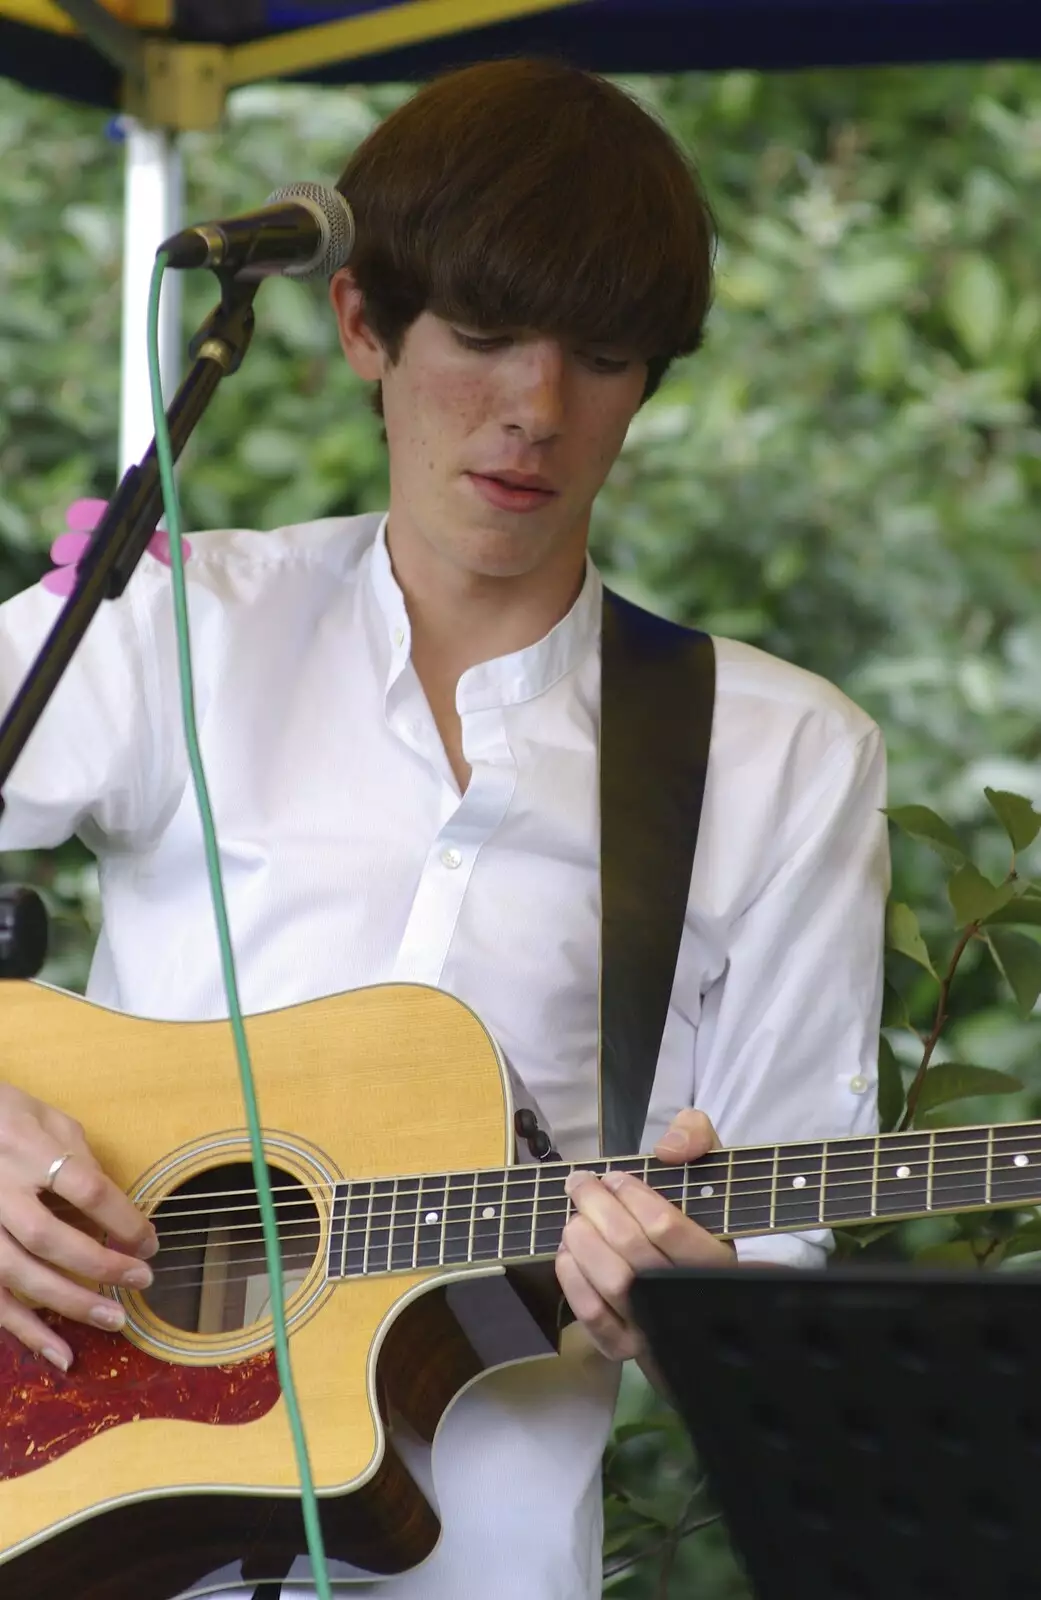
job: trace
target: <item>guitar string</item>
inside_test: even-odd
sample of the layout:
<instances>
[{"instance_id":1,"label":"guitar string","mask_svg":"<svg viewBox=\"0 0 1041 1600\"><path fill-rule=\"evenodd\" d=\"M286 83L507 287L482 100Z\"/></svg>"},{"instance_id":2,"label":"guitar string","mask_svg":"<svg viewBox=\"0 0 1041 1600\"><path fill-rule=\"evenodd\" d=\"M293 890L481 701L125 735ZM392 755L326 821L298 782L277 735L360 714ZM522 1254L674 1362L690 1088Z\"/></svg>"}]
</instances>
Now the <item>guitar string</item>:
<instances>
[{"instance_id":1,"label":"guitar string","mask_svg":"<svg viewBox=\"0 0 1041 1600\"><path fill-rule=\"evenodd\" d=\"M732 1190L730 1203L755 1200L769 1196L780 1202L795 1194L803 1202L820 1191L820 1184L803 1189L794 1189L789 1182L783 1189L778 1183L756 1188L743 1186ZM403 1208L393 1203L396 1198L417 1199L414 1192L401 1197L388 1194L368 1197L370 1208L367 1213L370 1227L385 1226L389 1218L398 1218L394 1225L398 1227L406 1214ZM416 1210L437 1211L439 1219L445 1213L454 1221L492 1203L489 1198L442 1202L439 1206L433 1197L423 1200ZM256 1226L253 1222L234 1222L219 1224L212 1222L185 1228L171 1228L162 1233L163 1240L204 1234L208 1237ZM912 1174L905 1179L886 1173L878 1173L876 1189L894 1192L905 1185L926 1178L928 1173ZM846 1173L842 1180L827 1179L824 1186L826 1201L837 1191L863 1186L869 1179L847 1176L853 1169L841 1169ZM292 1221L293 1210L315 1211L310 1197L305 1194L291 1200L277 1201L274 1208ZM980 1169L972 1167L934 1169L933 1178L942 1180L986 1176ZM508 1212L511 1205L523 1205L537 1199L533 1182L529 1192L501 1193L500 1202L505 1201ZM557 1197L548 1192L538 1194L538 1218L556 1216ZM683 1199L683 1184L654 1186L655 1193L672 1202ZM703 1196L688 1185L687 1201L727 1201L724 1190L711 1196ZM997 1176L1021 1174L1027 1186L1037 1178L1037 1170L1005 1168ZM239 1212L255 1213L253 1206L237 1206L215 1214L225 1216ZM164 1256L180 1249L195 1249L195 1245L164 1245L160 1246ZM387 1208L371 1209L372 1199L392 1202ZM344 1225L359 1226L364 1218L346 1216ZM213 1213L198 1211L184 1215L212 1217ZM508 1191L512 1185L487 1186ZM874 1168L864 1170L874 1182Z\"/></svg>"},{"instance_id":2,"label":"guitar string","mask_svg":"<svg viewBox=\"0 0 1041 1600\"><path fill-rule=\"evenodd\" d=\"M476 1226L480 1220L505 1227L522 1225L526 1231L530 1231L528 1217L511 1217L508 1202L505 1223L500 1216L489 1219L478 1219L474 1214L475 1208L471 1205L441 1207L436 1222L426 1226L439 1228L460 1225L468 1215ZM368 1233L370 1244L374 1230L385 1230L386 1238L382 1241L391 1250L401 1247L400 1243L396 1246L392 1236L392 1230L404 1227L414 1233L419 1223L414 1218L407 1221L392 1210L377 1213L369 1220ZM172 1253L196 1253L203 1241L200 1236L199 1242L189 1245L163 1246L160 1260L153 1269L155 1276L194 1270L188 1264L165 1266L165 1262ZM746 1202L763 1197L772 1192L769 1190L756 1190L735 1196L728 1208L729 1214L727 1220L736 1222L739 1226L728 1231L739 1234L743 1213L747 1215L749 1207ZM543 1224L555 1224L577 1213L572 1206L566 1204L562 1207L547 1197L547 1202L534 1220L536 1228ZM793 1231L807 1228L840 1226L853 1220L841 1217L830 1219L810 1216L799 1220L792 1229L779 1231ZM206 1243L211 1242L215 1234L230 1233L240 1224L235 1224L224 1228L217 1227L206 1230ZM240 1245L252 1243L252 1239L248 1236L222 1241L226 1247L233 1248L236 1243ZM868 1218L855 1219L862 1223L886 1220L886 1212L880 1211ZM925 1211L917 1214L925 1216L932 1214L949 1214L959 1208L955 1205L945 1206L943 1212ZM1035 1175L1023 1173L1023 1194L1034 1192L1029 1186L1029 1179ZM885 1181L892 1187L894 1194L898 1186L913 1180L900 1180L890 1179ZM291 1243L303 1235L286 1233L283 1237L283 1243ZM239 1266L248 1265L263 1258L250 1257L236 1262ZM744 1231L757 1231L748 1220ZM672 1198L669 1193L658 1190L667 1199ZM809 1198L801 1191L796 1191L802 1199ZM1018 1196L1002 1196L1002 1202ZM202 1236L202 1229L182 1231L195 1232ZM457 1213L454 1218L444 1214L453 1211ZM418 1236L412 1250L414 1255L418 1242ZM965 1176L963 1171L949 1176ZM769 1232L770 1228L768 1220L764 1231ZM166 1237L179 1237L176 1232ZM424 1245L433 1241L423 1240ZM762 1223L757 1226L762 1231Z\"/></svg>"},{"instance_id":3,"label":"guitar string","mask_svg":"<svg viewBox=\"0 0 1041 1600\"><path fill-rule=\"evenodd\" d=\"M415 1182L442 1186L453 1178L471 1178L473 1173L494 1180L495 1174L506 1173L508 1183L539 1173L555 1173L594 1169L602 1161L608 1170L625 1171L644 1168L645 1161L650 1161L650 1172L656 1176L684 1171L683 1165L675 1166L653 1157L630 1156L613 1158L584 1158L571 1162L519 1162L507 1167L463 1169L457 1172L367 1176L305 1186L307 1194L321 1197L343 1188L361 1184ZM991 1129L974 1130L976 1138L940 1141L940 1134L961 1130L936 1129L931 1153L933 1167L961 1148L982 1144L981 1156L990 1160L1002 1153L1026 1153L1032 1146L1013 1135L1018 1128L1026 1127L1032 1130L1028 1137L1037 1141L1032 1152L1041 1155L1041 1122L1019 1125L995 1125L993 1143L978 1134L988 1134ZM718 1168L722 1180L745 1167L799 1161L800 1145L782 1145L775 1147L765 1147L766 1153L730 1160L728 1151L711 1151L688 1167L706 1182ZM805 1145L806 1151L824 1159L826 1181L831 1184L826 1170L834 1163L837 1169L846 1173L874 1172L877 1166L874 1158L862 1167L840 1165L843 1157L868 1155L870 1150L849 1150L842 1139ZM892 1138L915 1141L926 1148L917 1152L907 1144L878 1146L878 1157L908 1153L912 1160L930 1160L929 1146L933 1131L897 1135L882 1135L881 1140ZM192 1193L184 1197L193 1201L221 1200L256 1195L253 1188ZM177 1204L177 1194L160 1196L155 1205L156 1212L163 1204ZM178 1213L181 1217L210 1214L205 1208ZM788 1167L782 1175L787 1180L799 1175L797 1168ZM1006 1152L999 1149L999 1135L1004 1135L1000 1142L1009 1148ZM286 1187L276 1183L276 1190Z\"/></svg>"},{"instance_id":4,"label":"guitar string","mask_svg":"<svg viewBox=\"0 0 1041 1600\"><path fill-rule=\"evenodd\" d=\"M326 1283L347 1282L360 1277L392 1276L439 1267L491 1264L502 1261L533 1259L531 1254L474 1256L442 1260L439 1251L437 1260L424 1262L417 1259L417 1248L414 1242L410 1259L401 1266L368 1267L361 1272L346 1272L339 1276L325 1279ZM237 1268L222 1275L221 1281L226 1284L247 1280L255 1274L240 1269L252 1266L266 1266L266 1257L248 1257L233 1264ZM170 1288L187 1289L202 1286L205 1280L200 1276L185 1278L182 1282L168 1284ZM762 1231L760 1226L731 1229L732 1236L756 1236ZM193 1268L187 1265L160 1269L169 1277L177 1273L191 1273ZM556 1253L554 1248L535 1251L535 1257L549 1259ZM568 1214L565 1210L549 1215L548 1220L557 1221ZM395 1247L392 1238L379 1241L392 1253ZM809 1220L788 1231L815 1226L814 1218ZM314 1261L313 1256L303 1270L310 1272ZM842 1226L842 1219L835 1219L829 1226ZM882 1214L871 1220L883 1221L887 1218ZM433 1241L421 1241L429 1246Z\"/></svg>"}]
</instances>

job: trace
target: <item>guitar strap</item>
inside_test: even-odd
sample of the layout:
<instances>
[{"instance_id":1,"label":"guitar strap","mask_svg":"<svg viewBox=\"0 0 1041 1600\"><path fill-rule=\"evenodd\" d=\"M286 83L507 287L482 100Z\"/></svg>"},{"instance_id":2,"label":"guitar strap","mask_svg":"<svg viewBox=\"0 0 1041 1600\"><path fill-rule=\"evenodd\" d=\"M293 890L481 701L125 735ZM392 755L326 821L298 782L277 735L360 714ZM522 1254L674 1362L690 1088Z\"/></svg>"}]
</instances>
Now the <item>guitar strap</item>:
<instances>
[{"instance_id":1,"label":"guitar strap","mask_svg":"<svg viewBox=\"0 0 1041 1600\"><path fill-rule=\"evenodd\" d=\"M602 629L600 757L601 905L598 1084L600 1148L603 1155L635 1154L640 1147L676 969L700 824L715 700L715 650L710 636L657 617L605 588Z\"/></svg>"}]
</instances>

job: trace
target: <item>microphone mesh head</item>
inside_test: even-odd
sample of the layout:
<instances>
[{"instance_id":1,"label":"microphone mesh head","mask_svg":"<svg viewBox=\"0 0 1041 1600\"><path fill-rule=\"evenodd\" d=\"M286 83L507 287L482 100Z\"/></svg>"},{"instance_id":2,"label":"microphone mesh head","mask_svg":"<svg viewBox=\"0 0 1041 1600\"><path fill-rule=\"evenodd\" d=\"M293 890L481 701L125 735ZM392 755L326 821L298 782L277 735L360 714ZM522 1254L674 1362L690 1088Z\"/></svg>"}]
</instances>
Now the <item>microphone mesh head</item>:
<instances>
[{"instance_id":1,"label":"microphone mesh head","mask_svg":"<svg viewBox=\"0 0 1041 1600\"><path fill-rule=\"evenodd\" d=\"M311 260L285 269L286 275L305 278L313 276L330 277L348 262L354 243L355 231L353 213L346 199L336 190L310 182L298 182L280 188L270 195L264 204L272 205L287 201L296 202L306 207L320 223L322 228L322 242Z\"/></svg>"}]
</instances>

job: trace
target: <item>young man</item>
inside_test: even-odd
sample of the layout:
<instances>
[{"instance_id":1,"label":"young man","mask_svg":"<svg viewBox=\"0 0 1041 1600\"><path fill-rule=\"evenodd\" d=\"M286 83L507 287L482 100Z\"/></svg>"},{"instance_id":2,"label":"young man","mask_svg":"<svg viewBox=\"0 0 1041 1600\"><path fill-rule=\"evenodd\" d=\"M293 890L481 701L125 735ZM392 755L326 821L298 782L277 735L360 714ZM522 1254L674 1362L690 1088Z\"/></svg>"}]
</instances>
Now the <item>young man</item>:
<instances>
[{"instance_id":1,"label":"young man","mask_svg":"<svg viewBox=\"0 0 1041 1600\"><path fill-rule=\"evenodd\" d=\"M340 180L358 218L358 248L330 286L342 347L355 372L376 384L390 453L390 512L276 530L203 534L193 541L189 571L199 722L217 822L245 1011L261 1011L364 984L405 979L444 987L480 1013L568 1159L597 1153L599 577L586 556L591 508L636 413L675 356L697 348L710 296L712 225L692 171L663 129L615 87L556 63L513 61L472 68L429 85L369 137ZM875 725L831 685L742 644L717 640L717 706L699 849L643 1147L690 1160L711 1144L810 1139L872 1130L886 869L883 748ZM643 1355L625 1300L633 1271L650 1264L728 1262L731 1250L631 1177L615 1190L592 1178L579 1185L556 1271L577 1319L559 1360L504 1368L471 1387L449 1412L432 1456L402 1440L406 1461L437 1500L445 1537L427 1564L370 1590L394 1600L590 1600L600 1592L600 1467L623 1359ZM98 855L104 916L88 992L101 1002L150 1017L199 1018L226 1014L198 825L181 730L167 573L148 557L122 600L105 606L8 786L0 848L52 847L76 830ZM65 1273L111 1282L147 1277L152 1232L101 1171L80 1128L10 1085L0 1095L0 1326L61 1367L71 1352L14 1292L86 1321L113 1309ZM0 611L0 675L9 697L54 618L57 602L35 589ZM740 1258L820 1265L828 1236L815 1232L742 1242ZM52 1218L38 1198L61 1157L53 1187L126 1245L108 1250Z\"/></svg>"}]
</instances>

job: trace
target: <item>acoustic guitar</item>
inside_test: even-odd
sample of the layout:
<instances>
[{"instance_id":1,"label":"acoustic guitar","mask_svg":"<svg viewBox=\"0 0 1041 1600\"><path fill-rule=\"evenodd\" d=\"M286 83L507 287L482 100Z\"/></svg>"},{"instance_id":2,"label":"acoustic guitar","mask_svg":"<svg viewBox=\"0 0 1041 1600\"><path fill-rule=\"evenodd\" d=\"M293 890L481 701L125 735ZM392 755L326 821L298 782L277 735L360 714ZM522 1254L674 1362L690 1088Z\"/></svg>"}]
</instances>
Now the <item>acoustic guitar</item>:
<instances>
[{"instance_id":1,"label":"acoustic guitar","mask_svg":"<svg viewBox=\"0 0 1041 1600\"><path fill-rule=\"evenodd\" d=\"M513 1164L513 1107L505 1062L477 1016L453 998L424 986L388 984L252 1017L246 1022L279 1221L292 1358L329 1555L384 1575L416 1566L436 1547L441 1525L392 1443L396 1417L428 1441L457 1393L490 1366L557 1353L563 1317L552 1264L570 1208L563 1182L574 1166L633 1171L713 1233L729 1237L1041 1202L1041 1123L972 1127L722 1150L684 1167L644 1158ZM128 1315L119 1335L53 1317L76 1356L67 1376L0 1333L0 1593L15 1600L165 1600L245 1554L247 1579L281 1576L305 1545L291 1441L275 1365L262 1241L230 1032L226 1023L156 1023L125 1016L37 983L4 983L4 1077L80 1120L103 1167L154 1221L161 1242L150 1291L108 1290Z\"/></svg>"}]
</instances>

